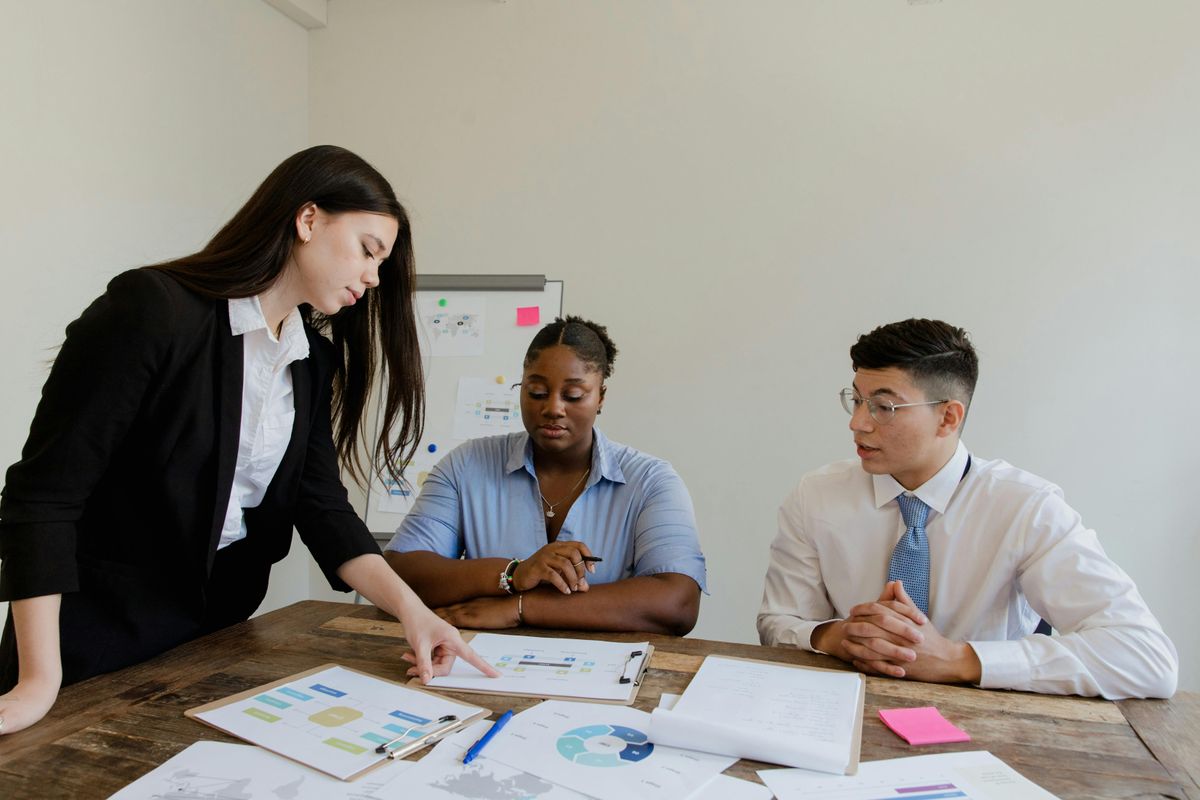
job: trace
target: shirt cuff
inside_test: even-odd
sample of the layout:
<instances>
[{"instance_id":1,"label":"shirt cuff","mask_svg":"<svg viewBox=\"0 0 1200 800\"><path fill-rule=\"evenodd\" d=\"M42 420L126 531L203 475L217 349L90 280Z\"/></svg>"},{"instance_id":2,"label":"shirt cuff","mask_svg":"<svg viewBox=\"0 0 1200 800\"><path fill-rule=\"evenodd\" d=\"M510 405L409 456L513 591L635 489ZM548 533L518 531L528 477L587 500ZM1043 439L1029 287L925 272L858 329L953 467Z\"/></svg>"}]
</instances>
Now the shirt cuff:
<instances>
[{"instance_id":1,"label":"shirt cuff","mask_svg":"<svg viewBox=\"0 0 1200 800\"><path fill-rule=\"evenodd\" d=\"M773 626L770 631L771 641L763 643L774 646L794 646L813 652L824 652L814 648L811 642L812 635L816 628L827 622L836 620L819 621L801 620L792 618L784 625Z\"/></svg>"},{"instance_id":2,"label":"shirt cuff","mask_svg":"<svg viewBox=\"0 0 1200 800\"><path fill-rule=\"evenodd\" d=\"M1021 639L1010 641L969 641L968 643L974 650L981 664L981 678L978 685L982 688L995 689L1021 689L1029 686L1032 681L1032 666Z\"/></svg>"}]
</instances>

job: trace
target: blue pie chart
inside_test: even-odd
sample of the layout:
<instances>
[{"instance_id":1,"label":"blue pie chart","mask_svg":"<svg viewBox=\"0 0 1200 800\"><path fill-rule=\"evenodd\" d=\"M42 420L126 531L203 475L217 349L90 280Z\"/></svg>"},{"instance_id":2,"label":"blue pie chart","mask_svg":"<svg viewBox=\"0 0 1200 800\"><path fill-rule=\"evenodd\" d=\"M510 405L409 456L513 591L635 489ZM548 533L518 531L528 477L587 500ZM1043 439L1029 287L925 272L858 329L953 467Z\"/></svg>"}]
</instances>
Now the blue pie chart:
<instances>
[{"instance_id":1,"label":"blue pie chart","mask_svg":"<svg viewBox=\"0 0 1200 800\"><path fill-rule=\"evenodd\" d=\"M650 755L654 747L643 732L624 726L598 724L573 729L560 736L556 743L558 752L565 758L579 765L597 767L614 767L625 766L641 761Z\"/></svg>"}]
</instances>

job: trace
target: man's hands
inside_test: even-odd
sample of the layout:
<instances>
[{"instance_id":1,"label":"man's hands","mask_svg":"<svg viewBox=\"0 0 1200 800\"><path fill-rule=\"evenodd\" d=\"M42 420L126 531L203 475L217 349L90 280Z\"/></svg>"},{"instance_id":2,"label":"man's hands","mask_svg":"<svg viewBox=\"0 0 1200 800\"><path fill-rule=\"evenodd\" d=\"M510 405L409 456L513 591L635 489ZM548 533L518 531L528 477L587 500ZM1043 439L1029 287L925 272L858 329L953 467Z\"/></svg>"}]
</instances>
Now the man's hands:
<instances>
[{"instance_id":1,"label":"man's hands","mask_svg":"<svg viewBox=\"0 0 1200 800\"><path fill-rule=\"evenodd\" d=\"M973 649L966 642L954 642L942 636L906 593L900 580L887 583L878 600L854 606L847 619L823 624L814 630L811 644L817 649L849 662L863 672L938 683L978 683L981 677L981 665Z\"/></svg>"},{"instance_id":2,"label":"man's hands","mask_svg":"<svg viewBox=\"0 0 1200 800\"><path fill-rule=\"evenodd\" d=\"M583 559L592 555L587 545L576 541L557 541L547 544L517 566L512 575L513 589L518 592L530 590L543 583L552 585L565 594L589 589L585 574L596 571L594 564Z\"/></svg>"}]
</instances>

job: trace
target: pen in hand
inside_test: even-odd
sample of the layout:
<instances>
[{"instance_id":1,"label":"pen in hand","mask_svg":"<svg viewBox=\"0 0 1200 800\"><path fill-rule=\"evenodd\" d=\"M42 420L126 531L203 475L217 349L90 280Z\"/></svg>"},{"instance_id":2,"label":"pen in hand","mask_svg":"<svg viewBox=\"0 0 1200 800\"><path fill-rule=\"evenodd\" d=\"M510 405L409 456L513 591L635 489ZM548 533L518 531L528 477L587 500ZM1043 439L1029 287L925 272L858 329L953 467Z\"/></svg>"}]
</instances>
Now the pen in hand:
<instances>
[{"instance_id":1,"label":"pen in hand","mask_svg":"<svg viewBox=\"0 0 1200 800\"><path fill-rule=\"evenodd\" d=\"M480 739L473 744L466 752L463 759L463 765L468 764L475 759L486 745L507 723L512 718L513 714L511 709L502 714L483 735Z\"/></svg>"}]
</instances>

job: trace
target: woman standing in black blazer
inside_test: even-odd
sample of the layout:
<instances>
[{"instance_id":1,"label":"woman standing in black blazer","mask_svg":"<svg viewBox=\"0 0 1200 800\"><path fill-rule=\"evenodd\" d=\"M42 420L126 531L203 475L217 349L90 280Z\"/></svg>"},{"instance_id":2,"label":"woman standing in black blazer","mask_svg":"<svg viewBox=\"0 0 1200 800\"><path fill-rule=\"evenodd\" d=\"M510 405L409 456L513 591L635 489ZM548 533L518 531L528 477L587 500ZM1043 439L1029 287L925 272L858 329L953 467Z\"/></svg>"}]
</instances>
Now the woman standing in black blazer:
<instances>
[{"instance_id":1,"label":"woman standing in black blazer","mask_svg":"<svg viewBox=\"0 0 1200 800\"><path fill-rule=\"evenodd\" d=\"M421 436L424 388L413 308L414 265L408 219L387 181L362 159L341 148L320 145L284 160L201 252L173 261L124 273L71 325L47 381L20 461L9 468L0 505L0 599L11 601L0 650L0 733L13 733L43 718L61 686L149 658L193 638L249 617L264 597L271 565L286 556L295 528L335 589L357 591L403 621L416 665L409 671L424 679L446 672L456 654L492 675L451 626L431 613L385 563L373 538L352 509L339 477L339 462L358 480L365 479L362 451L395 476ZM364 409L379 368L386 383L382 428L375 443L363 443Z\"/></svg>"}]
</instances>

